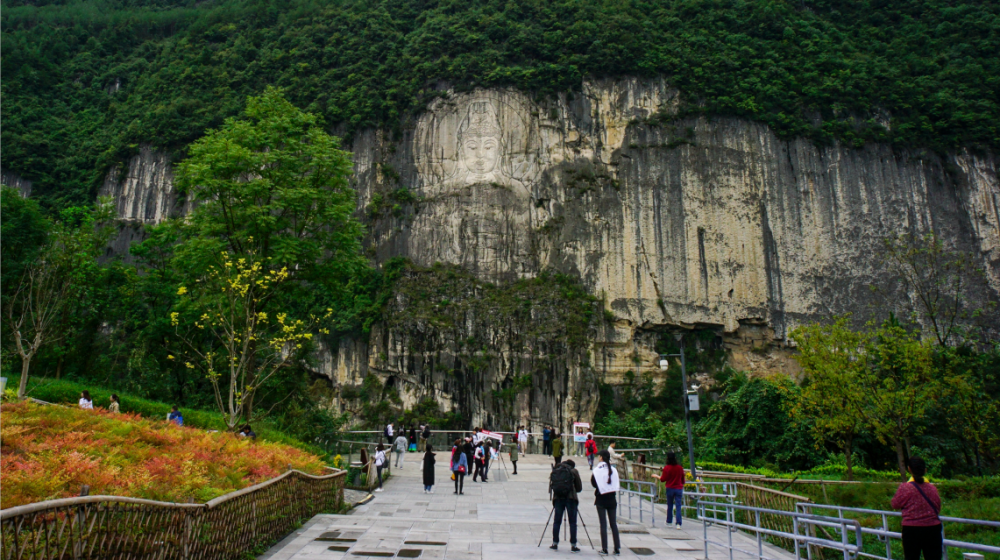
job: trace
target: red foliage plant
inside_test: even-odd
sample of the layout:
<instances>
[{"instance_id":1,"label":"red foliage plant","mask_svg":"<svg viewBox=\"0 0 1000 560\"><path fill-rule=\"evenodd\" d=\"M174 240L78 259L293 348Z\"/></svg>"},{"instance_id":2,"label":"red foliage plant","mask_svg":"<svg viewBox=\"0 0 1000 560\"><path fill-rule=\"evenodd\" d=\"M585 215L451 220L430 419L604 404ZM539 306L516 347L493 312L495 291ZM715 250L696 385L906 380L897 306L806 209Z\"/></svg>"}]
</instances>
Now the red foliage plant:
<instances>
[{"instance_id":1,"label":"red foliage plant","mask_svg":"<svg viewBox=\"0 0 1000 560\"><path fill-rule=\"evenodd\" d=\"M174 502L205 501L277 476L291 466L295 469L314 474L323 474L324 463L316 456L287 445L243 440L230 433L211 433L195 428L177 426L170 422L153 420L134 414L112 414L101 409L89 410L21 402L2 404L3 423L0 427L0 507L6 508L46 500L78 495L82 485L89 485L91 494L127 496Z\"/></svg>"}]
</instances>

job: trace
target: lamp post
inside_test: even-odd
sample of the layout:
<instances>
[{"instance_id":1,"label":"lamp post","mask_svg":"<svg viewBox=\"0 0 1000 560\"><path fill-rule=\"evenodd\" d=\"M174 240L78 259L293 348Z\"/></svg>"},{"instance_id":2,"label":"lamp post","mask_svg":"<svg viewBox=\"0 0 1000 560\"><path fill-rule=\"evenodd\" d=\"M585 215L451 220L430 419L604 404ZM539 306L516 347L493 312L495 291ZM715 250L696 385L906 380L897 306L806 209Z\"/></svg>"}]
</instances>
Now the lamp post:
<instances>
[{"instance_id":1,"label":"lamp post","mask_svg":"<svg viewBox=\"0 0 1000 560\"><path fill-rule=\"evenodd\" d=\"M688 444L689 462L692 478L696 479L697 472L693 447L693 439L690 418L690 405L688 391L688 386L686 372L686 360L684 355L683 336L682 332L674 335L680 347L680 354L664 354L660 355L659 366L661 370L666 371L669 366L668 357L680 357L682 380L682 396L684 407L684 414L686 426Z\"/></svg>"}]
</instances>

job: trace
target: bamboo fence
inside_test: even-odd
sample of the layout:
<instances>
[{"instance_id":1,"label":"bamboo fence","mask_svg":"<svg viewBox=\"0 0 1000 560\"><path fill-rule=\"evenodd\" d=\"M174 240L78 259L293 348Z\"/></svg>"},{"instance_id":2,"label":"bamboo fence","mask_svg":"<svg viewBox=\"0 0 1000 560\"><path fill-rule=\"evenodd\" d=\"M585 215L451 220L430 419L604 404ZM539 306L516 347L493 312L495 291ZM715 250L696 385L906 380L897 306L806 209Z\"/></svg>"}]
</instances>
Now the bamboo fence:
<instances>
[{"instance_id":1,"label":"bamboo fence","mask_svg":"<svg viewBox=\"0 0 1000 560\"><path fill-rule=\"evenodd\" d=\"M114 496L90 496L53 500L0 510L0 542L3 560L79 560L83 559L160 560L227 560L245 557L285 536L301 522L318 513L339 510L343 507L346 470L323 476L313 476L293 469L276 478L214 499L204 504L181 504Z\"/></svg>"}]
</instances>

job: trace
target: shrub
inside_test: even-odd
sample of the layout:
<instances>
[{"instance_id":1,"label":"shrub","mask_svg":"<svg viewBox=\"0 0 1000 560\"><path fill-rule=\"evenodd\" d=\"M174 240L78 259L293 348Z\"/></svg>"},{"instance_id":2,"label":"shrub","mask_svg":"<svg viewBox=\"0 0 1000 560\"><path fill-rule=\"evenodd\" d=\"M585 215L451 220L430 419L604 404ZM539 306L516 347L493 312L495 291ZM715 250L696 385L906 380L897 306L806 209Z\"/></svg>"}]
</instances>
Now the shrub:
<instances>
[{"instance_id":1,"label":"shrub","mask_svg":"<svg viewBox=\"0 0 1000 560\"><path fill-rule=\"evenodd\" d=\"M215 432L143 418L137 413L112 414L100 408L91 411L72 407L38 405L30 402L2 404L3 423L0 433L0 470L3 474L2 508L6 508L34 502L77 495L82 485L90 485L92 495L118 495L166 501L186 501L189 497L201 502L273 478L291 467L312 474L324 474L324 466L319 457L284 444L246 441L228 433Z\"/></svg>"}]
</instances>

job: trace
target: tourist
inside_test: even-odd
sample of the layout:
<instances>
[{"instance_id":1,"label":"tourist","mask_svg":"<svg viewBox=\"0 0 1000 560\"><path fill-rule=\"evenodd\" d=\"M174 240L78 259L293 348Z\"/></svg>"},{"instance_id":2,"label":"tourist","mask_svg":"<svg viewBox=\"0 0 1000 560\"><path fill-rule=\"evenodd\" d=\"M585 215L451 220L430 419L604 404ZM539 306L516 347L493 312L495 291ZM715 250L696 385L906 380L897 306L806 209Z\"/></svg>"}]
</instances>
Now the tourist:
<instances>
[{"instance_id":1,"label":"tourist","mask_svg":"<svg viewBox=\"0 0 1000 560\"><path fill-rule=\"evenodd\" d=\"M675 452L668 452L667 456L666 465L664 466L659 480L664 483L666 491L667 517L667 522L668 527L672 522L674 513L676 513L676 528L680 530L682 523L682 514L683 492L685 481L685 475L683 467L678 463Z\"/></svg>"},{"instance_id":2,"label":"tourist","mask_svg":"<svg viewBox=\"0 0 1000 560\"><path fill-rule=\"evenodd\" d=\"M593 437L593 433L587 432L587 439L585 443L585 448L586 456L590 469L593 470L595 458L598 452L598 448L596 442Z\"/></svg>"},{"instance_id":3,"label":"tourist","mask_svg":"<svg viewBox=\"0 0 1000 560\"><path fill-rule=\"evenodd\" d=\"M383 492L383 486L382 471L386 464L385 446L380 442L377 446L375 456L375 464L379 486L374 492Z\"/></svg>"},{"instance_id":4,"label":"tourist","mask_svg":"<svg viewBox=\"0 0 1000 560\"><path fill-rule=\"evenodd\" d=\"M563 453L563 443L561 434L557 431L553 429L552 440L552 456L554 459L555 465L557 465L561 462Z\"/></svg>"},{"instance_id":5,"label":"tourist","mask_svg":"<svg viewBox=\"0 0 1000 560\"><path fill-rule=\"evenodd\" d=\"M623 455L616 452L616 442L612 441L609 445L608 450L609 454L612 461L617 461L623 457Z\"/></svg>"},{"instance_id":6,"label":"tourist","mask_svg":"<svg viewBox=\"0 0 1000 560\"><path fill-rule=\"evenodd\" d=\"M172 422L179 426L183 426L183 418L181 413L176 405L173 405L171 411L168 415L168 421Z\"/></svg>"},{"instance_id":7,"label":"tourist","mask_svg":"<svg viewBox=\"0 0 1000 560\"><path fill-rule=\"evenodd\" d=\"M620 554L620 538L616 520L616 511L617 507L616 496L620 487L620 481L618 471L610 462L610 454L606 451L601 451L599 455L600 461L591 478L592 485L595 489L595 504L600 524L600 531L602 548L599 554L608 555L607 531L610 524L613 539L613 553L616 555Z\"/></svg>"},{"instance_id":8,"label":"tourist","mask_svg":"<svg viewBox=\"0 0 1000 560\"><path fill-rule=\"evenodd\" d=\"M474 472L472 478L473 482L476 482L478 478L482 476L483 464L483 443L481 442L475 445L473 459L474 457Z\"/></svg>"},{"instance_id":9,"label":"tourist","mask_svg":"<svg viewBox=\"0 0 1000 560\"><path fill-rule=\"evenodd\" d=\"M488 482L488 472L492 457L492 445L490 439L484 439L482 449L483 461L481 482L486 483Z\"/></svg>"},{"instance_id":10,"label":"tourist","mask_svg":"<svg viewBox=\"0 0 1000 560\"><path fill-rule=\"evenodd\" d=\"M393 425L390 421L386 426L383 432L384 437L386 438L386 442L391 442L394 435L394 430Z\"/></svg>"},{"instance_id":11,"label":"tourist","mask_svg":"<svg viewBox=\"0 0 1000 560\"><path fill-rule=\"evenodd\" d=\"M919 560L922 552L924 560L938 560L942 559L943 542L942 523L940 519L941 501L937 488L925 480L926 470L925 461L919 457L911 457L907 469L911 476L909 481L900 485L891 501L891 508L901 510L902 540L905 560Z\"/></svg>"},{"instance_id":12,"label":"tourist","mask_svg":"<svg viewBox=\"0 0 1000 560\"><path fill-rule=\"evenodd\" d=\"M395 465L401 469L403 466L404 457L407 450L408 442L401 431L394 442L394 446L396 457Z\"/></svg>"},{"instance_id":13,"label":"tourist","mask_svg":"<svg viewBox=\"0 0 1000 560\"><path fill-rule=\"evenodd\" d=\"M467 469L471 469L474 464L474 445L471 437L466 437L465 443L461 446L462 452L466 455L467 463Z\"/></svg>"},{"instance_id":14,"label":"tourist","mask_svg":"<svg viewBox=\"0 0 1000 560\"><path fill-rule=\"evenodd\" d=\"M431 437L431 432L429 424L421 426L420 440L419 444L419 448L425 448L429 441Z\"/></svg>"},{"instance_id":15,"label":"tourist","mask_svg":"<svg viewBox=\"0 0 1000 560\"><path fill-rule=\"evenodd\" d=\"M464 478L468 469L467 455L462 449L463 446L461 440L457 439L454 443L455 447L452 455L451 464L451 468L455 482L455 494L464 494ZM470 445L468 441L464 445Z\"/></svg>"},{"instance_id":16,"label":"tourist","mask_svg":"<svg viewBox=\"0 0 1000 560\"><path fill-rule=\"evenodd\" d=\"M435 455L432 451L433 449L431 445L427 444L422 466L423 474L423 482L425 490L425 493L433 493L434 477L434 473Z\"/></svg>"},{"instance_id":17,"label":"tourist","mask_svg":"<svg viewBox=\"0 0 1000 560\"><path fill-rule=\"evenodd\" d=\"M79 408L87 410L93 410L93 405L92 398L91 398L88 390L83 390L81 394L79 401Z\"/></svg>"},{"instance_id":18,"label":"tourist","mask_svg":"<svg viewBox=\"0 0 1000 560\"><path fill-rule=\"evenodd\" d=\"M585 452L584 445L584 441L576 441L575 430L574 431L574 438L576 449L575 456L584 456ZM579 423L579 418L576 422Z\"/></svg>"},{"instance_id":19,"label":"tourist","mask_svg":"<svg viewBox=\"0 0 1000 560\"><path fill-rule=\"evenodd\" d=\"M517 446L510 446L510 460L512 464L513 468L513 475L517 475L517 463L519 458L519 454Z\"/></svg>"},{"instance_id":20,"label":"tourist","mask_svg":"<svg viewBox=\"0 0 1000 560\"><path fill-rule=\"evenodd\" d=\"M528 437L528 433L524 426L520 426L517 436L518 440L517 442L519 447L522 454L527 454Z\"/></svg>"},{"instance_id":21,"label":"tourist","mask_svg":"<svg viewBox=\"0 0 1000 560\"><path fill-rule=\"evenodd\" d=\"M116 394L112 394L110 398L110 403L108 408L109 412L114 413L120 413L120 405L119 398Z\"/></svg>"},{"instance_id":22,"label":"tourist","mask_svg":"<svg viewBox=\"0 0 1000 560\"><path fill-rule=\"evenodd\" d=\"M552 456L552 449L551 445L552 431L549 426L545 425L543 429L543 449L542 453L548 456Z\"/></svg>"},{"instance_id":23,"label":"tourist","mask_svg":"<svg viewBox=\"0 0 1000 560\"><path fill-rule=\"evenodd\" d=\"M572 460L568 460L554 467L550 475L549 491L553 502L554 511L553 534L553 542L549 549L558 550L559 536L564 512L568 514L569 521L571 552L580 552L577 543L578 492L582 491L582 480Z\"/></svg>"},{"instance_id":24,"label":"tourist","mask_svg":"<svg viewBox=\"0 0 1000 560\"><path fill-rule=\"evenodd\" d=\"M409 451L413 451L413 452L417 451L417 434L415 426L411 426L409 434Z\"/></svg>"},{"instance_id":25,"label":"tourist","mask_svg":"<svg viewBox=\"0 0 1000 560\"><path fill-rule=\"evenodd\" d=\"M249 424L246 424L238 433L238 437L248 438L252 440L256 439L257 435L251 428Z\"/></svg>"}]
</instances>

